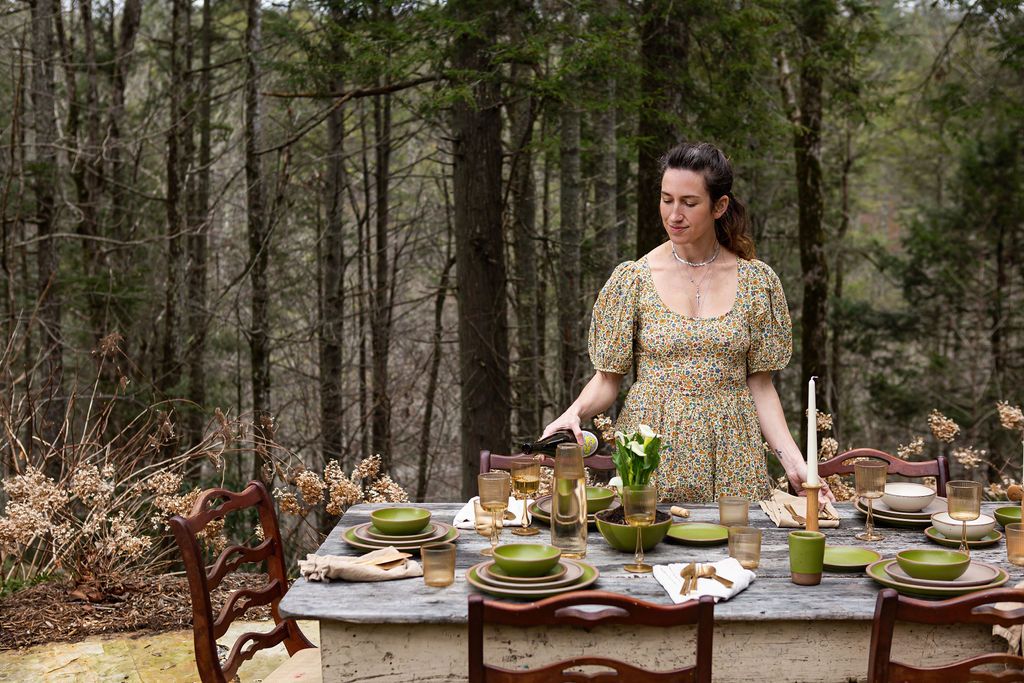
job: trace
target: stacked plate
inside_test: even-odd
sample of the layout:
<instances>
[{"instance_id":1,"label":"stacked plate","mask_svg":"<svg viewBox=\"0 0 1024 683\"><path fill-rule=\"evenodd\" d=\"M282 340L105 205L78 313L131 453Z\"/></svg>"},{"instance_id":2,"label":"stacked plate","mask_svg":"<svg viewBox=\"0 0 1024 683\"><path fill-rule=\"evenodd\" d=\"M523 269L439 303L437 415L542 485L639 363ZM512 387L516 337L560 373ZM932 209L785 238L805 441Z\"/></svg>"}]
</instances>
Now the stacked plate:
<instances>
[{"instance_id":1,"label":"stacked plate","mask_svg":"<svg viewBox=\"0 0 1024 683\"><path fill-rule=\"evenodd\" d=\"M945 535L933 526L929 526L924 532L928 539L942 546L954 548L959 548L961 541L961 536L955 536L951 537ZM1003 535L1000 531L993 529L981 538L976 540L968 540L967 544L969 548L983 548L997 543L1003 539Z\"/></svg>"},{"instance_id":2,"label":"stacked plate","mask_svg":"<svg viewBox=\"0 0 1024 683\"><path fill-rule=\"evenodd\" d=\"M932 526L931 515L935 513L947 511L947 502L945 498L936 497L928 506L917 512L903 512L892 509L880 499L875 499L872 504L873 510L873 518L879 523L890 526L909 528L924 528ZM866 516L868 510L867 503L864 499L858 498L855 503L855 509Z\"/></svg>"},{"instance_id":3,"label":"stacked plate","mask_svg":"<svg viewBox=\"0 0 1024 683\"><path fill-rule=\"evenodd\" d=\"M599 570L585 562L563 558L546 574L536 577L516 577L508 574L495 564L493 560L484 561L467 570L466 578L469 583L481 591L500 597L531 599L539 599L571 591L583 589L593 584L599 578Z\"/></svg>"},{"instance_id":4,"label":"stacked plate","mask_svg":"<svg viewBox=\"0 0 1024 683\"><path fill-rule=\"evenodd\" d=\"M550 494L538 498L530 507L530 514L543 524L550 524L552 497ZM617 496L605 510L613 510L622 506ZM588 517L588 523L592 525L596 523L595 515L591 513Z\"/></svg>"},{"instance_id":5,"label":"stacked plate","mask_svg":"<svg viewBox=\"0 0 1024 683\"><path fill-rule=\"evenodd\" d=\"M952 597L976 591L999 587L1006 583L1009 577L1007 573L997 566L973 560L965 573L955 580L947 581L920 579L909 576L898 564L895 558L880 560L869 565L865 572L873 579L882 585L896 589L899 593L928 597Z\"/></svg>"},{"instance_id":6,"label":"stacked plate","mask_svg":"<svg viewBox=\"0 0 1024 683\"><path fill-rule=\"evenodd\" d=\"M344 530L341 538L348 544L358 549L371 550L387 547L392 547L409 552L418 552L423 545L453 541L459 537L459 531L454 527L445 523L432 521L419 533L408 535L388 535L378 529L370 522L350 527Z\"/></svg>"}]
</instances>

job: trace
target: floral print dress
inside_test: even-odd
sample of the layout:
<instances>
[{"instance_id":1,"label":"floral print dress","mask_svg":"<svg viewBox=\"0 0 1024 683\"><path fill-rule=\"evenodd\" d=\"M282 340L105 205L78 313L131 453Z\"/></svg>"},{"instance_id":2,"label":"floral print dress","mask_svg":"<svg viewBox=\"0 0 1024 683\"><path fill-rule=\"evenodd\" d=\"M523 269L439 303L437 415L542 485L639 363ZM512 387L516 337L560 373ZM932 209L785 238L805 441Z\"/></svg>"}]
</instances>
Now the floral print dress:
<instances>
[{"instance_id":1,"label":"floral print dress","mask_svg":"<svg viewBox=\"0 0 1024 683\"><path fill-rule=\"evenodd\" d=\"M756 408L746 382L748 374L783 369L789 362L792 346L792 327L784 292L777 274L762 261L737 259L737 288L733 308L722 316L692 319L668 308L657 292L646 257L618 265L595 302L589 340L589 354L596 370L627 374L636 358L637 373L615 427L627 433L646 423L663 436L662 459L655 477L661 500L685 502L714 502L719 495L740 495L756 501L769 497L771 487Z\"/></svg>"}]
</instances>

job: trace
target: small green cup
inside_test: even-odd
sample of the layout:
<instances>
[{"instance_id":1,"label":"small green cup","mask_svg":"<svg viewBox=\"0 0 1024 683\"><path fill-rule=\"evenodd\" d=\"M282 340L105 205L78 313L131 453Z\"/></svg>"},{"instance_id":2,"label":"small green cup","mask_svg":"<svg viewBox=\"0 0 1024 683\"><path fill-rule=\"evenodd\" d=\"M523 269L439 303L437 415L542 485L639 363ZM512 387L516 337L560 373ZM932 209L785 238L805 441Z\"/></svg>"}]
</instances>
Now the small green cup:
<instances>
[{"instance_id":1,"label":"small green cup","mask_svg":"<svg viewBox=\"0 0 1024 683\"><path fill-rule=\"evenodd\" d=\"M788 539L792 583L808 586L820 584L821 579L826 539L824 534L816 531L801 531L790 532Z\"/></svg>"}]
</instances>

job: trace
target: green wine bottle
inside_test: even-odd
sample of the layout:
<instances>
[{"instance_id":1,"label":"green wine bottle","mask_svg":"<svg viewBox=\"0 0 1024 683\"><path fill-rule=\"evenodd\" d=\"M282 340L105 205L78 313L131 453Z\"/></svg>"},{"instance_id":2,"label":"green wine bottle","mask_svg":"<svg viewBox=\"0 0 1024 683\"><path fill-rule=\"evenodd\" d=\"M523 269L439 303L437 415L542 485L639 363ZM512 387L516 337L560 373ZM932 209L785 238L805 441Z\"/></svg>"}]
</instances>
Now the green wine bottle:
<instances>
[{"instance_id":1,"label":"green wine bottle","mask_svg":"<svg viewBox=\"0 0 1024 683\"><path fill-rule=\"evenodd\" d=\"M576 443L576 439L570 430L560 430L543 439L532 442L525 442L521 444L521 451L525 454L541 453L554 456L558 445L565 443ZM599 441L596 435L589 431L583 430L583 457L587 457L595 453L599 445Z\"/></svg>"}]
</instances>

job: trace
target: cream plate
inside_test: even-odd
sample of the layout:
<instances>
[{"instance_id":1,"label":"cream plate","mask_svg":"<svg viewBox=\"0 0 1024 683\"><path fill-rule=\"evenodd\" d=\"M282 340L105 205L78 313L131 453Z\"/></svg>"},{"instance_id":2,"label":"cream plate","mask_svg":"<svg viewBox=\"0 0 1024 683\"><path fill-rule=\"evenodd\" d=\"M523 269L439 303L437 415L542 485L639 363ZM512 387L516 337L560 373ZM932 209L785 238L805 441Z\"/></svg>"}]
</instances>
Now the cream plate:
<instances>
[{"instance_id":1,"label":"cream plate","mask_svg":"<svg viewBox=\"0 0 1024 683\"><path fill-rule=\"evenodd\" d=\"M890 507L880 498L874 500L873 507L875 513L878 514L896 518L913 520L926 519L930 520L931 515L938 512L946 512L948 508L946 498L936 497L924 508L917 512L907 512L895 510ZM861 506L866 511L866 501L863 499L857 499Z\"/></svg>"},{"instance_id":2,"label":"cream plate","mask_svg":"<svg viewBox=\"0 0 1024 683\"><path fill-rule=\"evenodd\" d=\"M501 567L495 563L487 565L484 569L481 570L483 575L490 575L500 582L520 584L533 584L550 582L559 580L565 576L568 566L560 562L542 576L523 577L510 575Z\"/></svg>"},{"instance_id":3,"label":"cream plate","mask_svg":"<svg viewBox=\"0 0 1024 683\"><path fill-rule=\"evenodd\" d=\"M998 575L991 583L974 586L951 585L943 586L927 586L895 580L886 570L887 566L897 563L895 558L878 560L864 569L868 576L884 586L893 588L902 593L913 595L931 597L950 597L962 595L981 590L998 587L1006 583L1010 577L1005 571L997 568Z\"/></svg>"},{"instance_id":4,"label":"cream plate","mask_svg":"<svg viewBox=\"0 0 1024 683\"><path fill-rule=\"evenodd\" d=\"M901 582L924 586L942 587L973 586L985 585L995 580L999 574L999 568L989 564L973 561L963 575L954 580L948 581L920 579L910 576L896 563L885 566L885 572L894 579Z\"/></svg>"},{"instance_id":5,"label":"cream plate","mask_svg":"<svg viewBox=\"0 0 1024 683\"><path fill-rule=\"evenodd\" d=\"M581 566L560 561L560 565L564 570L562 576L540 583L525 583L507 578L499 574L501 569L491 561L483 563L478 570L478 576L480 580L490 585L504 589L519 590L543 590L560 588L577 582L585 572Z\"/></svg>"},{"instance_id":6,"label":"cream plate","mask_svg":"<svg viewBox=\"0 0 1024 683\"><path fill-rule=\"evenodd\" d=\"M914 519L910 519L903 517L897 517L889 513L885 513L879 512L876 506L873 513L874 520L888 526L923 529L932 525L930 516ZM858 499L855 503L855 510L862 515L866 516L867 512L867 505ZM908 514L906 513L897 513L900 514Z\"/></svg>"},{"instance_id":7,"label":"cream plate","mask_svg":"<svg viewBox=\"0 0 1024 683\"><path fill-rule=\"evenodd\" d=\"M924 532L928 539L938 544L946 547L959 548L961 540L960 537L948 537L943 534L933 526L929 526ZM994 529L979 540L968 540L967 544L969 548L982 548L996 544L1003 539L1003 534L999 531Z\"/></svg>"}]
</instances>

